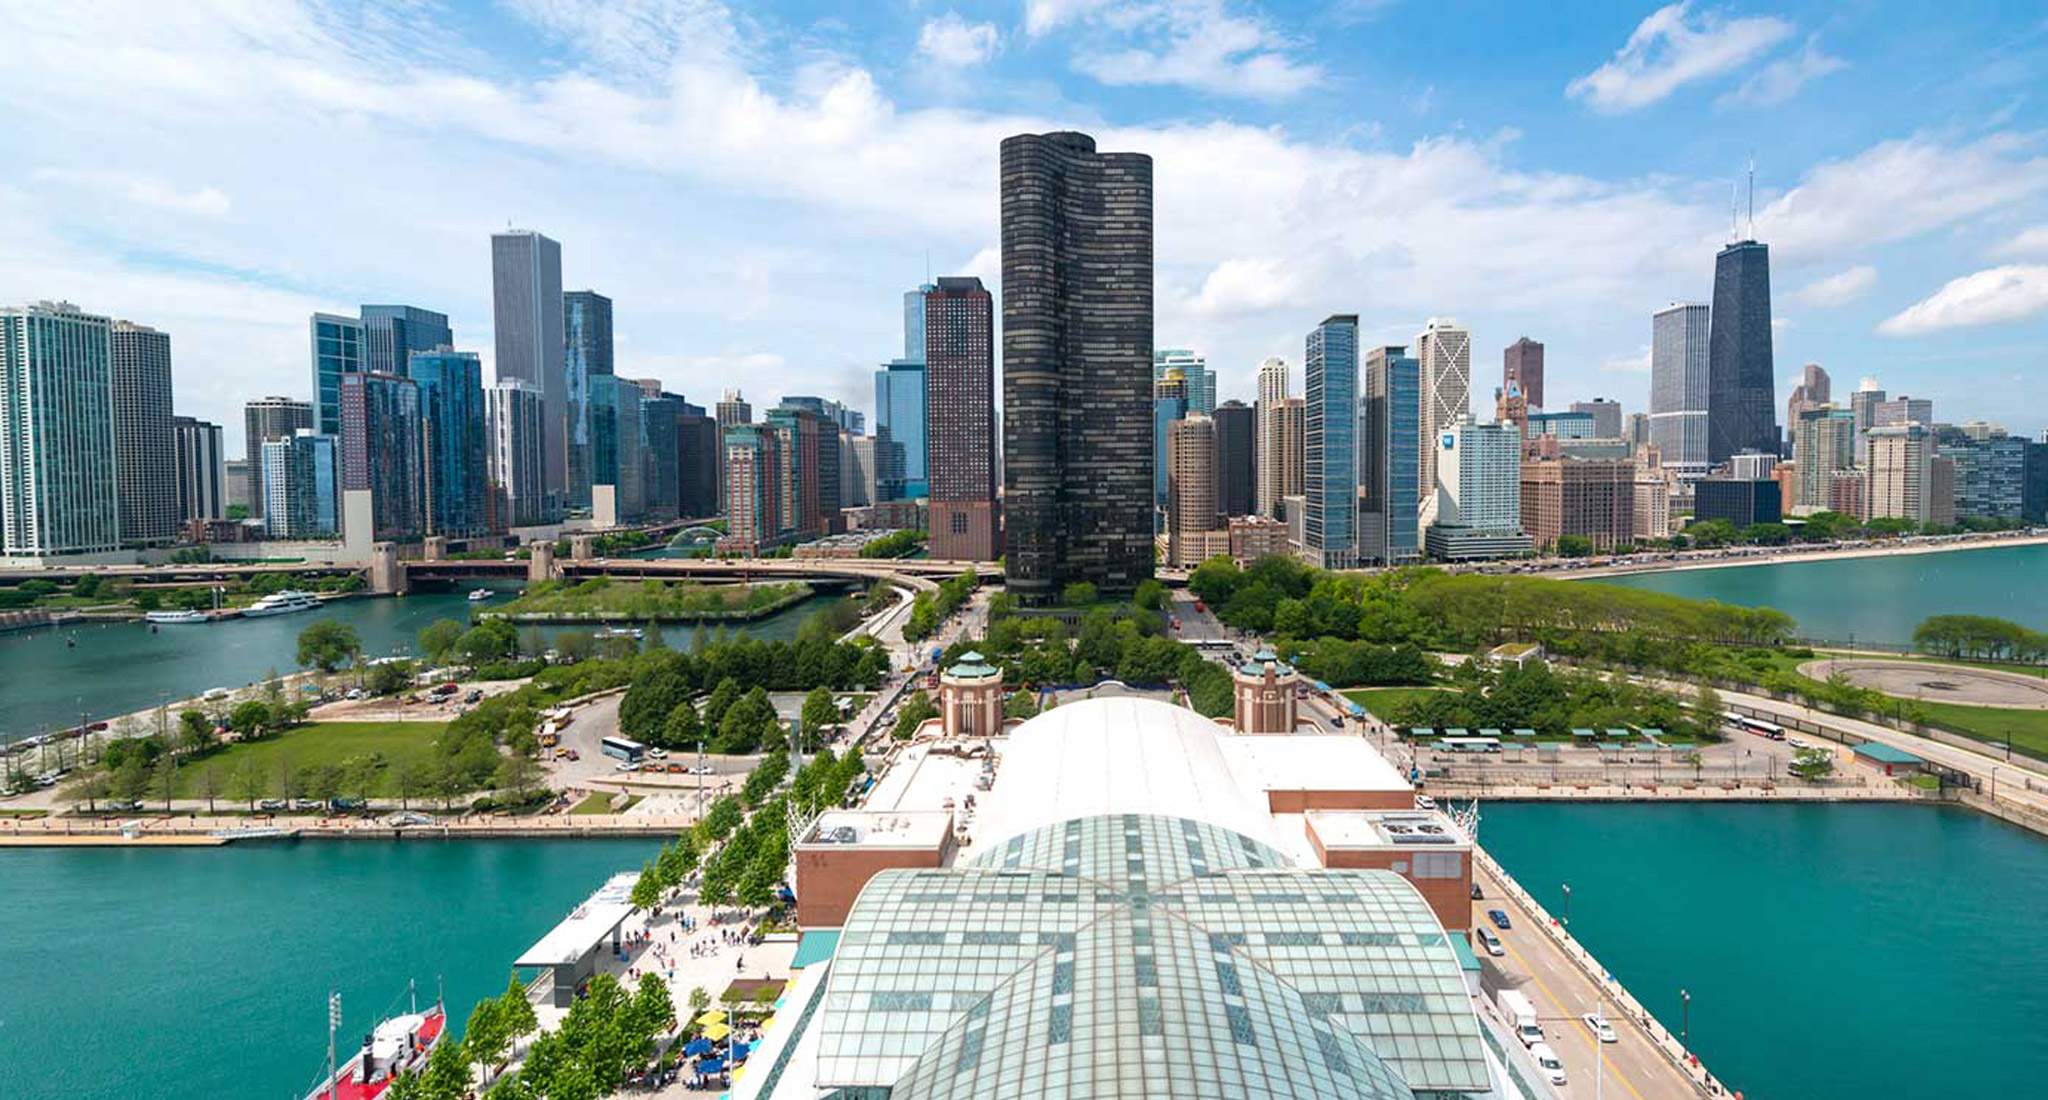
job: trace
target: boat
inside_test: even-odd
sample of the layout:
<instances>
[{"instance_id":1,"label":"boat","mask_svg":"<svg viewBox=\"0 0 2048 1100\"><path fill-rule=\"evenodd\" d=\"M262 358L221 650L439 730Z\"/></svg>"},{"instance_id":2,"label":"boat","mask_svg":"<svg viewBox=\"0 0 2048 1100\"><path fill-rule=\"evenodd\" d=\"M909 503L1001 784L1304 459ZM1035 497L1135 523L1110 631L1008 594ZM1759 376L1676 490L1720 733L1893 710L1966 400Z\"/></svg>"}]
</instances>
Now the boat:
<instances>
[{"instance_id":1,"label":"boat","mask_svg":"<svg viewBox=\"0 0 2048 1100\"><path fill-rule=\"evenodd\" d=\"M242 611L243 617L265 617L315 609L321 602L311 593L293 590L285 590L263 597Z\"/></svg>"},{"instance_id":2,"label":"boat","mask_svg":"<svg viewBox=\"0 0 2048 1100\"><path fill-rule=\"evenodd\" d=\"M470 602L480 602L488 600L492 598L494 594L490 589L480 588L471 591L467 597Z\"/></svg>"},{"instance_id":3,"label":"boat","mask_svg":"<svg viewBox=\"0 0 2048 1100\"><path fill-rule=\"evenodd\" d=\"M305 1100L374 1100L386 1092L400 1073L422 1071L433 1049L444 1036L446 1028L445 1006L438 1002L421 1012L414 1003L412 1011L386 1018L375 1027L360 1050L346 1062L335 1068L334 1032L339 1028L340 994L329 995L329 1073L307 1096Z\"/></svg>"},{"instance_id":4,"label":"boat","mask_svg":"<svg viewBox=\"0 0 2048 1100\"><path fill-rule=\"evenodd\" d=\"M145 620L153 624L183 624L204 623L208 621L208 616L203 612L195 610L165 610L146 612Z\"/></svg>"},{"instance_id":5,"label":"boat","mask_svg":"<svg viewBox=\"0 0 2048 1100\"><path fill-rule=\"evenodd\" d=\"M598 639L627 638L638 640L643 637L643 632L640 628L628 627L606 627L596 631L593 636Z\"/></svg>"}]
</instances>

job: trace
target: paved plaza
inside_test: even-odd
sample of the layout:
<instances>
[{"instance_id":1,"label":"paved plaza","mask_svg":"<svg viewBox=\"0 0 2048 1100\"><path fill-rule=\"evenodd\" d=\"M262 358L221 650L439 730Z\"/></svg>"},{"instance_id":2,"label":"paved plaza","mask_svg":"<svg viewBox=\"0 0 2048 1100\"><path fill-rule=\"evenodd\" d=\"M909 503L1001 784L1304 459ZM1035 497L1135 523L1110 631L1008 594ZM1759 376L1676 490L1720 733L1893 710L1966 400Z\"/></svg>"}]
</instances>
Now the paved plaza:
<instances>
[{"instance_id":1,"label":"paved plaza","mask_svg":"<svg viewBox=\"0 0 2048 1100\"><path fill-rule=\"evenodd\" d=\"M2020 709L2048 709L2048 679L2025 674L1909 660L1827 659L1801 664L1799 671L1812 679L1825 681L1838 672L1858 687L1874 689L1894 696L1933 702Z\"/></svg>"}]
</instances>

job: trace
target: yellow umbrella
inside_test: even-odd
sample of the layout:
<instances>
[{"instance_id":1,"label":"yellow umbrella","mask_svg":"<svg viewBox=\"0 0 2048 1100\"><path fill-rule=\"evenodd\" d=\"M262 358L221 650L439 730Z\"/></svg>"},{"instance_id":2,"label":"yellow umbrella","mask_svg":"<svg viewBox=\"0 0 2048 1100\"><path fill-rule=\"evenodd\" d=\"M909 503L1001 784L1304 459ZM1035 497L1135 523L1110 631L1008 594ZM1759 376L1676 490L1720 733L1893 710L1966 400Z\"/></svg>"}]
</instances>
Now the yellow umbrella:
<instances>
[{"instance_id":1,"label":"yellow umbrella","mask_svg":"<svg viewBox=\"0 0 2048 1100\"><path fill-rule=\"evenodd\" d=\"M744 1064L733 1069L731 1073L732 1080L737 1081L743 1077L747 1067Z\"/></svg>"},{"instance_id":2,"label":"yellow umbrella","mask_svg":"<svg viewBox=\"0 0 2048 1100\"><path fill-rule=\"evenodd\" d=\"M764 1033L772 1029L776 1020L776 1016L771 1015L759 1025L760 1031Z\"/></svg>"},{"instance_id":3,"label":"yellow umbrella","mask_svg":"<svg viewBox=\"0 0 2048 1100\"><path fill-rule=\"evenodd\" d=\"M731 1029L723 1023L716 1023L706 1027L703 1033L704 1037L713 1041L722 1040L731 1034Z\"/></svg>"},{"instance_id":4,"label":"yellow umbrella","mask_svg":"<svg viewBox=\"0 0 2048 1100\"><path fill-rule=\"evenodd\" d=\"M700 1026L707 1026L724 1023L728 1015L723 1011L707 1011L698 1017L695 1022Z\"/></svg>"}]
</instances>

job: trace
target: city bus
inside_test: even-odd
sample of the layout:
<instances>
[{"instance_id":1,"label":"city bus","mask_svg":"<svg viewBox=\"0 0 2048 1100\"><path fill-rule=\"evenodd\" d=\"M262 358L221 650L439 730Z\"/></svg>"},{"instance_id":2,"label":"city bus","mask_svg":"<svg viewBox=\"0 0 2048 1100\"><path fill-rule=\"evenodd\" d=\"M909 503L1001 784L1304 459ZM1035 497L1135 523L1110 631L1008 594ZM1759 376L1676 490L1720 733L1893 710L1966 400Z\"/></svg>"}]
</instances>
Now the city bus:
<instances>
[{"instance_id":1,"label":"city bus","mask_svg":"<svg viewBox=\"0 0 2048 1100\"><path fill-rule=\"evenodd\" d=\"M1453 752L1482 753L1497 753L1502 750L1498 738L1488 737L1446 737L1438 740L1436 744L1441 749Z\"/></svg>"},{"instance_id":2,"label":"city bus","mask_svg":"<svg viewBox=\"0 0 2048 1100\"><path fill-rule=\"evenodd\" d=\"M1723 716L1727 724L1740 730L1777 741L1784 741L1786 736L1783 727L1771 722L1726 711Z\"/></svg>"},{"instance_id":3,"label":"city bus","mask_svg":"<svg viewBox=\"0 0 2048 1100\"><path fill-rule=\"evenodd\" d=\"M637 741L617 736L606 736L601 739L601 751L605 754L630 763L638 763L644 758L646 747Z\"/></svg>"}]
</instances>

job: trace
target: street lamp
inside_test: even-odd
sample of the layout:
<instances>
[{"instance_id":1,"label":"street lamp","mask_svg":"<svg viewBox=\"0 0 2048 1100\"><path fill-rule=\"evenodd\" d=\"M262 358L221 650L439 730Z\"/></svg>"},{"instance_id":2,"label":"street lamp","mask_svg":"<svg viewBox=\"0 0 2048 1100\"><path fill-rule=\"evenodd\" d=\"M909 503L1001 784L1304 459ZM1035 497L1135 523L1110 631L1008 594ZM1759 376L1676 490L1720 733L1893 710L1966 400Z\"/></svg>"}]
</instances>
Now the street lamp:
<instances>
[{"instance_id":1,"label":"street lamp","mask_svg":"<svg viewBox=\"0 0 2048 1100\"><path fill-rule=\"evenodd\" d=\"M1682 1001L1682 1013L1681 1044L1689 1046L1689 1017L1690 995L1688 991L1682 988L1680 994Z\"/></svg>"},{"instance_id":2,"label":"street lamp","mask_svg":"<svg viewBox=\"0 0 2048 1100\"><path fill-rule=\"evenodd\" d=\"M1563 910L1563 924L1568 930L1570 921L1571 886L1566 882L1562 887L1564 903Z\"/></svg>"}]
</instances>

